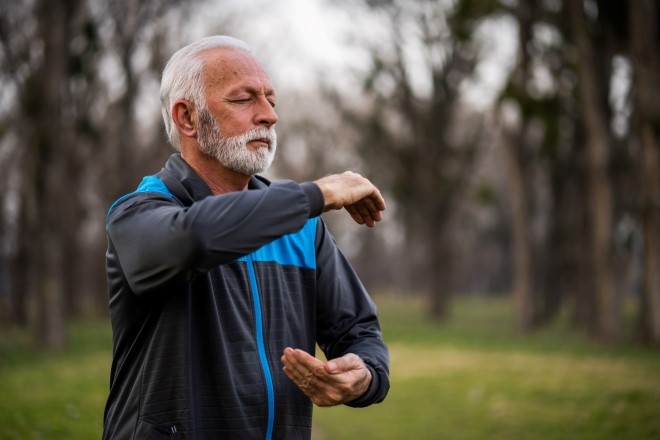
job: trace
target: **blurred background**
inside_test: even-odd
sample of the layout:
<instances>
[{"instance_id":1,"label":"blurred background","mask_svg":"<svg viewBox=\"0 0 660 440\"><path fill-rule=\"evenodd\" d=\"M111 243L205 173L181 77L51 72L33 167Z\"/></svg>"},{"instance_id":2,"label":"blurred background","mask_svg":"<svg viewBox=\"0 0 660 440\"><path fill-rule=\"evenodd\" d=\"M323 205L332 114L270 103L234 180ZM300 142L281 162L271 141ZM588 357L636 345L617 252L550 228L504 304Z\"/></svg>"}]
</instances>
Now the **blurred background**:
<instances>
[{"instance_id":1,"label":"blurred background","mask_svg":"<svg viewBox=\"0 0 660 440\"><path fill-rule=\"evenodd\" d=\"M158 96L160 73L173 51L205 35L226 34L245 40L269 71L278 95L278 155L268 177L302 181L349 169L366 175L381 188L388 202L385 220L373 230L353 226L343 212L323 216L381 309L383 332L393 354L392 391L385 403L365 410L316 409L314 438L467 438L660 438L660 17L656 0L261 0L228 1L124 0L0 0L0 438L99 438L109 379L111 345L105 277L105 214L114 200L135 188L142 176L157 173L173 150L166 144Z\"/></svg>"}]
</instances>

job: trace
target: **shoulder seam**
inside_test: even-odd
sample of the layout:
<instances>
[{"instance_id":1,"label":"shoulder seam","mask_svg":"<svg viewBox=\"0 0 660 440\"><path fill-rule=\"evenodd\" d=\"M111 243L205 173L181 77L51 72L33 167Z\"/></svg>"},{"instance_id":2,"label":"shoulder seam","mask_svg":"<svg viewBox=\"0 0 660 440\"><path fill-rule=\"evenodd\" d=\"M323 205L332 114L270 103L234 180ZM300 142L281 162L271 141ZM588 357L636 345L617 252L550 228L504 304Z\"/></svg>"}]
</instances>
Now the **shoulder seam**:
<instances>
[{"instance_id":1,"label":"shoulder seam","mask_svg":"<svg viewBox=\"0 0 660 440\"><path fill-rule=\"evenodd\" d=\"M164 195L173 198L175 198L160 178L154 175L144 177L142 181L135 191L124 195L118 198L110 207L106 216L106 231L107 229L108 221L111 213L120 203L136 195L144 193L155 193Z\"/></svg>"}]
</instances>

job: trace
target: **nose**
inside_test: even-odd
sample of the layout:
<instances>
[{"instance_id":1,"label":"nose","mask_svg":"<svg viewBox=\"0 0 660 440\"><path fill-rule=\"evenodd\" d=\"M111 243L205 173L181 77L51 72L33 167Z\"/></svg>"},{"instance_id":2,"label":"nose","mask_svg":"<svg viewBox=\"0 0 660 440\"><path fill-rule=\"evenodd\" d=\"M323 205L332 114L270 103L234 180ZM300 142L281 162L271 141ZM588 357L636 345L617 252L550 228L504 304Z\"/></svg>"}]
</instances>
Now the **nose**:
<instances>
[{"instance_id":1,"label":"nose","mask_svg":"<svg viewBox=\"0 0 660 440\"><path fill-rule=\"evenodd\" d=\"M273 106L271 104L265 97L261 97L258 102L257 109L255 116L255 120L256 124L267 127L267 128L273 125L278 121L278 117Z\"/></svg>"}]
</instances>

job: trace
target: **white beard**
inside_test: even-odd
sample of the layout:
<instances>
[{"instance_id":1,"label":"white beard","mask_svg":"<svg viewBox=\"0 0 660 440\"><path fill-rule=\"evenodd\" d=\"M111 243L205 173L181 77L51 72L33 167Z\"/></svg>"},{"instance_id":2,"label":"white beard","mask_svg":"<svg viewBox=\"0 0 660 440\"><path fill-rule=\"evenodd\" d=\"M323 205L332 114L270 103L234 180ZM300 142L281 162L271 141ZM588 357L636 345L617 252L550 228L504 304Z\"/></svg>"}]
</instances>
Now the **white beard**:
<instances>
[{"instance_id":1,"label":"white beard","mask_svg":"<svg viewBox=\"0 0 660 440\"><path fill-rule=\"evenodd\" d=\"M199 110L199 120L198 141L201 152L218 160L222 165L231 170L244 175L251 176L263 172L269 168L273 161L277 145L277 137L274 127L259 127L237 136L224 137L216 119L207 109ZM251 152L246 143L257 139L269 139L269 148L258 148Z\"/></svg>"}]
</instances>

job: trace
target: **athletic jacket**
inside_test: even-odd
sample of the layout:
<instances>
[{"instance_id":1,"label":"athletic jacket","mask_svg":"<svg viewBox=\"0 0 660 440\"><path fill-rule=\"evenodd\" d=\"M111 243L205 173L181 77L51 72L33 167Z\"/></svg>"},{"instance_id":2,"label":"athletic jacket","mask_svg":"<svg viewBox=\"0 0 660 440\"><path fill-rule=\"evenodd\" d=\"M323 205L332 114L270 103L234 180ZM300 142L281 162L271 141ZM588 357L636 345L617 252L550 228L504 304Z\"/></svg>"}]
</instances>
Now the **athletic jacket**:
<instances>
[{"instance_id":1,"label":"athletic jacket","mask_svg":"<svg viewBox=\"0 0 660 440\"><path fill-rule=\"evenodd\" d=\"M145 177L136 191L115 201L107 216L107 271L113 339L113 358L109 394L104 417L104 439L303 439L311 437L312 403L283 372L280 358L287 345L314 354L316 342L329 360L351 352L360 356L372 373L372 382L365 394L348 405L360 408L383 400L389 388L389 356L382 339L375 306L319 216L323 209L323 197L316 184L289 181L269 182L259 177L251 178L248 190L215 196L179 155L173 155L158 175Z\"/></svg>"}]
</instances>

